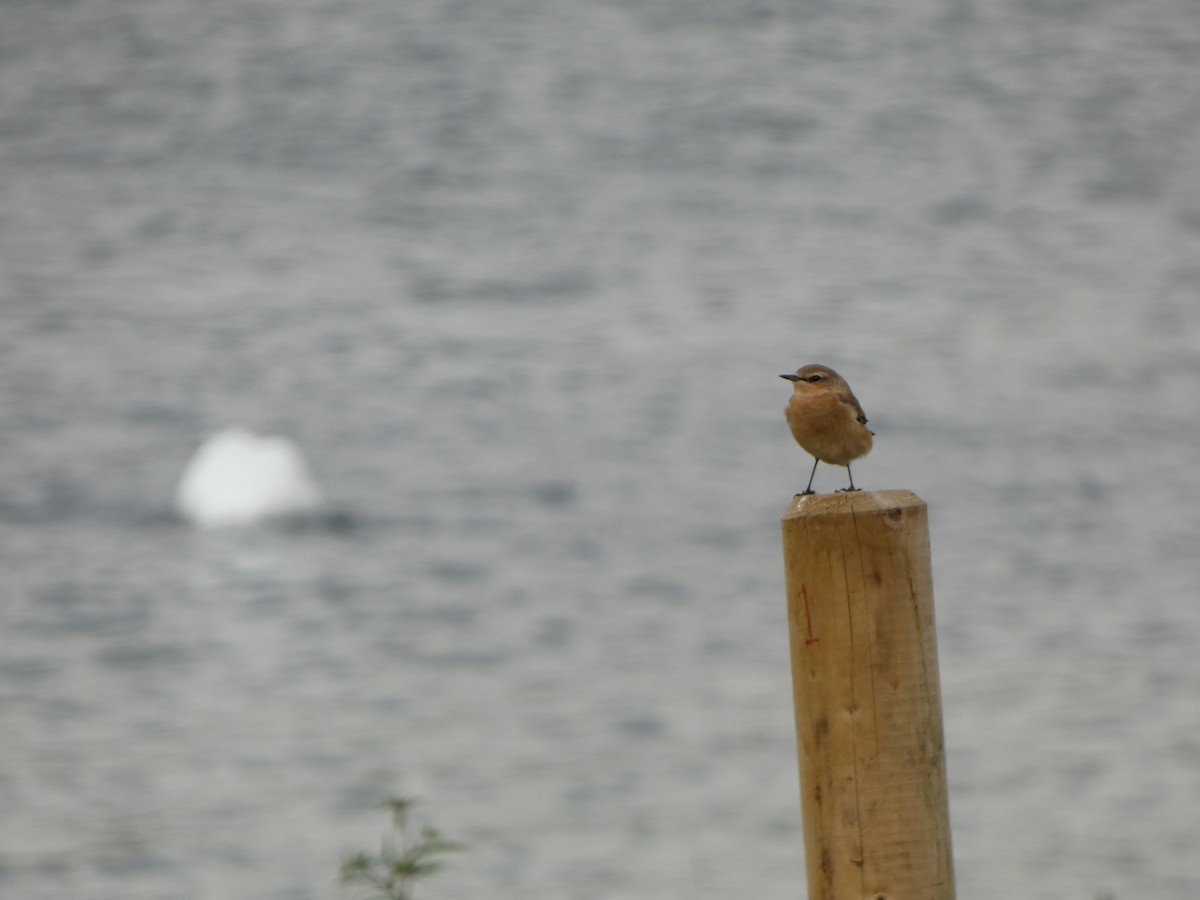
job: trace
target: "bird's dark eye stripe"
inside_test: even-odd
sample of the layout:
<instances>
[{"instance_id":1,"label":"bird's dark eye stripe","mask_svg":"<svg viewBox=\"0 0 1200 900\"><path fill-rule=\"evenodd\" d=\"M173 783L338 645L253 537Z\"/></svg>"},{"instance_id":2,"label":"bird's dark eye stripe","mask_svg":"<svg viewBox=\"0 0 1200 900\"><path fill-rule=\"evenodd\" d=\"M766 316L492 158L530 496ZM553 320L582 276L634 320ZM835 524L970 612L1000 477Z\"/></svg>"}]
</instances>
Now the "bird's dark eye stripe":
<instances>
[{"instance_id":1,"label":"bird's dark eye stripe","mask_svg":"<svg viewBox=\"0 0 1200 900\"><path fill-rule=\"evenodd\" d=\"M813 383L818 382L822 380L824 376L820 374L813 374L807 378L808 381Z\"/></svg>"}]
</instances>

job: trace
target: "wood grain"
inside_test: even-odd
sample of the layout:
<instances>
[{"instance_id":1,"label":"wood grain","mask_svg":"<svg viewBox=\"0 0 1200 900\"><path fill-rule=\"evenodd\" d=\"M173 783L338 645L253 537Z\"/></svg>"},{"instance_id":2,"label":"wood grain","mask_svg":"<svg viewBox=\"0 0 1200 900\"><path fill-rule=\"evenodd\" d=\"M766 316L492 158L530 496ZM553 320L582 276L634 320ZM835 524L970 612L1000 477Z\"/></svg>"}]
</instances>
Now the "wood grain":
<instances>
[{"instance_id":1,"label":"wood grain","mask_svg":"<svg viewBox=\"0 0 1200 900\"><path fill-rule=\"evenodd\" d=\"M954 887L926 505L909 490L796 496L782 523L809 900L953 900Z\"/></svg>"}]
</instances>

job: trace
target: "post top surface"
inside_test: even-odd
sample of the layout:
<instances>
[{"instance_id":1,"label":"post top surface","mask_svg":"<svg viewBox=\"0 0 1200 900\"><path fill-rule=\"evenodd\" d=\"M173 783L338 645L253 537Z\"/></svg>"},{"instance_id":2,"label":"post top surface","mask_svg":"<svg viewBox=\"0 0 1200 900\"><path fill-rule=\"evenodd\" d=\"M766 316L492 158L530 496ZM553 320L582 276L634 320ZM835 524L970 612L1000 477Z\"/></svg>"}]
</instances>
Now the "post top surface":
<instances>
[{"instance_id":1,"label":"post top surface","mask_svg":"<svg viewBox=\"0 0 1200 900\"><path fill-rule=\"evenodd\" d=\"M784 520L859 514L877 514L914 507L925 507L925 503L912 491L905 489L844 492L826 494L796 495L783 517Z\"/></svg>"}]
</instances>

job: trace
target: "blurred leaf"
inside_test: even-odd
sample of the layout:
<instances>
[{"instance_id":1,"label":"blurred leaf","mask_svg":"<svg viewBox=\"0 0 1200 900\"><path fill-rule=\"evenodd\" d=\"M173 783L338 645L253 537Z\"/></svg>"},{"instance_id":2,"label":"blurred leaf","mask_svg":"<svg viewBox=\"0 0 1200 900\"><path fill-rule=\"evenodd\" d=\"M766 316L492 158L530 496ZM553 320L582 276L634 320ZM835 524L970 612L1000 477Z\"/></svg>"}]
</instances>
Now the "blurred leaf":
<instances>
[{"instance_id":1,"label":"blurred leaf","mask_svg":"<svg viewBox=\"0 0 1200 900\"><path fill-rule=\"evenodd\" d=\"M416 802L415 798L395 797L391 797L384 801L382 805L389 809L398 828L403 828L406 821L409 810L414 806Z\"/></svg>"},{"instance_id":2,"label":"blurred leaf","mask_svg":"<svg viewBox=\"0 0 1200 900\"><path fill-rule=\"evenodd\" d=\"M377 858L363 852L343 859L341 870L342 884L370 885L378 892L371 897L387 900L411 900L411 884L414 880L435 874L443 869L444 864L435 857L468 849L466 844L442 838L441 833L430 825L421 829L419 841L412 842L407 829L407 816L416 801L410 798L391 797L381 804L393 814L393 834L383 838Z\"/></svg>"},{"instance_id":3,"label":"blurred leaf","mask_svg":"<svg viewBox=\"0 0 1200 900\"><path fill-rule=\"evenodd\" d=\"M341 881L346 882L355 880L371 870L372 862L370 856L364 853L358 853L343 860L341 867Z\"/></svg>"}]
</instances>

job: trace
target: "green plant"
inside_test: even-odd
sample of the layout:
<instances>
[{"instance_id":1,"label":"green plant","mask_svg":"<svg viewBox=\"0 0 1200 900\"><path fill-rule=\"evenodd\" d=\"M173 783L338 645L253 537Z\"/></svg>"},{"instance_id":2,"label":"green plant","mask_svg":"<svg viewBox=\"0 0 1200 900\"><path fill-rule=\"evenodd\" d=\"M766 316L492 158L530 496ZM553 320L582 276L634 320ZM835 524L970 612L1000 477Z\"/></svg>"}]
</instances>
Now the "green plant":
<instances>
[{"instance_id":1,"label":"green plant","mask_svg":"<svg viewBox=\"0 0 1200 900\"><path fill-rule=\"evenodd\" d=\"M373 900L412 900L415 880L434 874L444 868L441 858L447 854L464 850L467 845L444 839L436 829L425 825L415 840L411 834L409 814L416 802L413 798L393 797L381 804L391 811L393 824L392 834L384 838L379 854L375 856L361 852L345 858L341 865L340 880L343 885L369 886L374 892L367 896Z\"/></svg>"}]
</instances>

